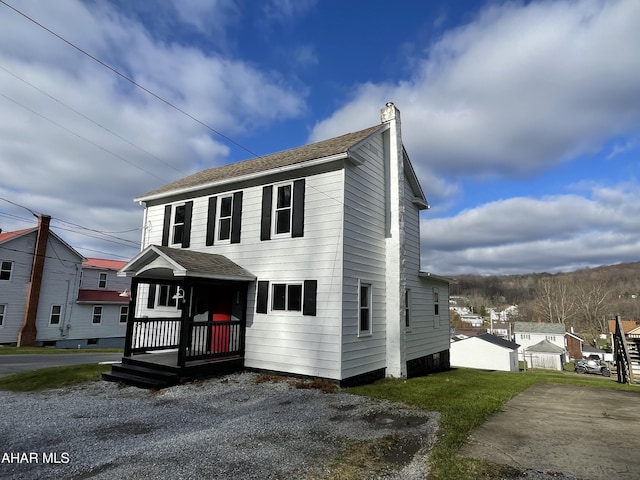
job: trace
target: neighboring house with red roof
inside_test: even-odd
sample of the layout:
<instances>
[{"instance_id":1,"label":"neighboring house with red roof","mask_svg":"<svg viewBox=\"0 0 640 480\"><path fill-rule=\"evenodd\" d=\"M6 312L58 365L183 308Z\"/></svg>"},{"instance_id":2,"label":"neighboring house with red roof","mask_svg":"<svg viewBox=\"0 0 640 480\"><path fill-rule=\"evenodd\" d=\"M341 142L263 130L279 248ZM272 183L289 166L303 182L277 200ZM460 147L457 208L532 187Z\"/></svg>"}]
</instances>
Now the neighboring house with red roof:
<instances>
[{"instance_id":1,"label":"neighboring house with red roof","mask_svg":"<svg viewBox=\"0 0 640 480\"><path fill-rule=\"evenodd\" d=\"M49 228L50 217L41 216L37 227L4 233L0 232L0 344L27 346L34 345L73 348L89 346L122 346L124 342L129 297L118 296L130 286L130 280L117 277L116 273L126 262L101 259L86 259Z\"/></svg>"}]
</instances>

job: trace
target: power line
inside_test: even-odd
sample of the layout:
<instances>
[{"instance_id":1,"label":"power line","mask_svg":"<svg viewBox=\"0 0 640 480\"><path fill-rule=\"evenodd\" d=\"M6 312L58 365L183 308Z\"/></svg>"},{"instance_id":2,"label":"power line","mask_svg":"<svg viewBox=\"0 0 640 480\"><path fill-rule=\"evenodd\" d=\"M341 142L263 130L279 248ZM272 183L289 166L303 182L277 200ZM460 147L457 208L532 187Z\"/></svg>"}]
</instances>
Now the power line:
<instances>
[{"instance_id":1,"label":"power line","mask_svg":"<svg viewBox=\"0 0 640 480\"><path fill-rule=\"evenodd\" d=\"M47 117L39 113L19 102L1 93L0 96L13 103L21 107L35 115L47 121L65 131L111 155L152 176L162 181L167 182L167 180L141 167L121 156L83 136Z\"/></svg>"},{"instance_id":2,"label":"power line","mask_svg":"<svg viewBox=\"0 0 640 480\"><path fill-rule=\"evenodd\" d=\"M8 4L3 0L0 0L1 3L28 20L46 31L109 70L143 91L164 103L170 107L181 113L202 126L236 146L244 150L255 157L259 157L259 155L215 129L179 107L138 83L134 80L96 57L85 50L79 47L29 16L12 6Z\"/></svg>"},{"instance_id":3,"label":"power line","mask_svg":"<svg viewBox=\"0 0 640 480\"><path fill-rule=\"evenodd\" d=\"M1 66L0 65L0 70L2 70L8 74L28 85L39 92L78 115L102 129L144 153L157 160L179 173L184 174L184 173L174 166L139 146L125 138L80 112L43 90L12 72Z\"/></svg>"}]
</instances>

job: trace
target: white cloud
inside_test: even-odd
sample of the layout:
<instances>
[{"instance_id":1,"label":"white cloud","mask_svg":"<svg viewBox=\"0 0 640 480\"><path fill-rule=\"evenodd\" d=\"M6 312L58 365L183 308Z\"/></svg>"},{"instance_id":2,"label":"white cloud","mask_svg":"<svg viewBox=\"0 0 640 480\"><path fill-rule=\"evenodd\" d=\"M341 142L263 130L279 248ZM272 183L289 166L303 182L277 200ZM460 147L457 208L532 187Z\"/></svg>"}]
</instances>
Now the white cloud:
<instances>
[{"instance_id":1,"label":"white cloud","mask_svg":"<svg viewBox=\"0 0 640 480\"><path fill-rule=\"evenodd\" d=\"M640 235L636 219L640 217L640 186L634 182L611 187L593 186L589 196L560 195L539 199L520 197L488 203L462 212L451 218L430 219L427 211L422 220L422 258L423 268L437 272L453 274L478 272L501 274L531 271L568 271L576 268L623 261L637 261L640 248Z\"/></svg>"},{"instance_id":2,"label":"white cloud","mask_svg":"<svg viewBox=\"0 0 640 480\"><path fill-rule=\"evenodd\" d=\"M45 214L99 230L133 230L140 225L142 209L131 201L135 196L200 169L223 163L229 152L229 144L206 128L122 79L37 26L4 7L0 6L0 76L0 109L0 156L3 166L0 178L0 196ZM218 131L237 138L272 121L296 117L304 108L304 99L283 81L240 60L157 39L134 17L124 17L113 6L69 1L63 2L33 1L18 6L35 19ZM0 201L0 226L6 231L24 227L33 220L26 211ZM73 245L89 245L94 239L65 231L63 237ZM123 234L129 240L140 241L139 232Z\"/></svg>"}]
</instances>

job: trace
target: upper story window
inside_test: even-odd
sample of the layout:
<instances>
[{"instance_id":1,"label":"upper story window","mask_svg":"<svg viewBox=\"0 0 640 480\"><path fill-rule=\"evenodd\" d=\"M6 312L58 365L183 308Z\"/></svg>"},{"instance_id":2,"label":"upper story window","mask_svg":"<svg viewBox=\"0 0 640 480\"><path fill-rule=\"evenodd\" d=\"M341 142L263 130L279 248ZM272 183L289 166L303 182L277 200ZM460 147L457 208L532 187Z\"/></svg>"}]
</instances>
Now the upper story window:
<instances>
[{"instance_id":1,"label":"upper story window","mask_svg":"<svg viewBox=\"0 0 640 480\"><path fill-rule=\"evenodd\" d=\"M267 186L263 187L261 223L261 240L270 240L272 236L299 237L304 236L305 189L305 179L300 179L292 182Z\"/></svg>"},{"instance_id":2,"label":"upper story window","mask_svg":"<svg viewBox=\"0 0 640 480\"><path fill-rule=\"evenodd\" d=\"M209 198L206 239L206 246L211 246L217 243L240 243L243 191L231 193Z\"/></svg>"},{"instance_id":3,"label":"upper story window","mask_svg":"<svg viewBox=\"0 0 640 480\"><path fill-rule=\"evenodd\" d=\"M275 225L274 233L277 235L291 232L292 200L292 196L291 192L292 188L292 184L283 185L277 186L275 195L276 203L274 211L274 227Z\"/></svg>"},{"instance_id":4,"label":"upper story window","mask_svg":"<svg viewBox=\"0 0 640 480\"><path fill-rule=\"evenodd\" d=\"M12 272L13 262L7 261L4 261L0 262L0 280L10 280L11 278Z\"/></svg>"},{"instance_id":5,"label":"upper story window","mask_svg":"<svg viewBox=\"0 0 640 480\"><path fill-rule=\"evenodd\" d=\"M98 284L98 288L103 289L105 289L107 286L107 272L100 272L99 275Z\"/></svg>"},{"instance_id":6,"label":"upper story window","mask_svg":"<svg viewBox=\"0 0 640 480\"><path fill-rule=\"evenodd\" d=\"M178 245L184 248L189 247L191 234L191 221L193 205L193 200L182 204L169 205L165 205L163 229L162 245L166 246L173 245Z\"/></svg>"}]
</instances>

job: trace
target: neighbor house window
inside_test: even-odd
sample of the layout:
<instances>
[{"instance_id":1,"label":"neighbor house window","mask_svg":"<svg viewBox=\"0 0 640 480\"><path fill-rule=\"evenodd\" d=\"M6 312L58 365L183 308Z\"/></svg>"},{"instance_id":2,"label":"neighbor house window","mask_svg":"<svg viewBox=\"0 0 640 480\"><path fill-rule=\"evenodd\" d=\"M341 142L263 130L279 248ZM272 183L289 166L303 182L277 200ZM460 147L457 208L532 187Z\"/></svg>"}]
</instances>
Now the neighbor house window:
<instances>
[{"instance_id":1,"label":"neighbor house window","mask_svg":"<svg viewBox=\"0 0 640 480\"><path fill-rule=\"evenodd\" d=\"M545 337L547 341L554 342L556 340L555 336L547 336Z\"/></svg>"},{"instance_id":2,"label":"neighbor house window","mask_svg":"<svg viewBox=\"0 0 640 480\"><path fill-rule=\"evenodd\" d=\"M128 318L129 308L128 306L121 306L120 309L120 314L119 319L120 317L120 323L126 323Z\"/></svg>"},{"instance_id":3,"label":"neighbor house window","mask_svg":"<svg viewBox=\"0 0 640 480\"><path fill-rule=\"evenodd\" d=\"M0 304L0 327L4 326L4 320L6 313L7 305L5 304Z\"/></svg>"},{"instance_id":4,"label":"neighbor house window","mask_svg":"<svg viewBox=\"0 0 640 480\"><path fill-rule=\"evenodd\" d=\"M100 272L99 275L98 288L103 289L107 287L107 273L105 272Z\"/></svg>"},{"instance_id":5,"label":"neighbor house window","mask_svg":"<svg viewBox=\"0 0 640 480\"><path fill-rule=\"evenodd\" d=\"M530 334L520 334L520 339L528 339L526 340L530 339Z\"/></svg>"},{"instance_id":6,"label":"neighbor house window","mask_svg":"<svg viewBox=\"0 0 640 480\"><path fill-rule=\"evenodd\" d=\"M52 305L50 313L50 325L59 325L61 321L61 316L62 306L60 305Z\"/></svg>"},{"instance_id":7,"label":"neighbor house window","mask_svg":"<svg viewBox=\"0 0 640 480\"><path fill-rule=\"evenodd\" d=\"M302 284L290 284L274 283L272 286L272 310L291 311L302 311Z\"/></svg>"},{"instance_id":8,"label":"neighbor house window","mask_svg":"<svg viewBox=\"0 0 640 480\"><path fill-rule=\"evenodd\" d=\"M13 263L9 261L4 261L0 262L0 280L9 280L11 279L12 269Z\"/></svg>"},{"instance_id":9,"label":"neighbor house window","mask_svg":"<svg viewBox=\"0 0 640 480\"><path fill-rule=\"evenodd\" d=\"M411 324L410 305L410 290L406 288L405 293L405 299L404 312L405 328L409 328Z\"/></svg>"},{"instance_id":10,"label":"neighbor house window","mask_svg":"<svg viewBox=\"0 0 640 480\"><path fill-rule=\"evenodd\" d=\"M93 306L92 324L100 324L102 319L103 307L99 305Z\"/></svg>"},{"instance_id":11,"label":"neighbor house window","mask_svg":"<svg viewBox=\"0 0 640 480\"><path fill-rule=\"evenodd\" d=\"M359 334L367 334L371 333L371 284L360 283L359 288Z\"/></svg>"}]
</instances>

